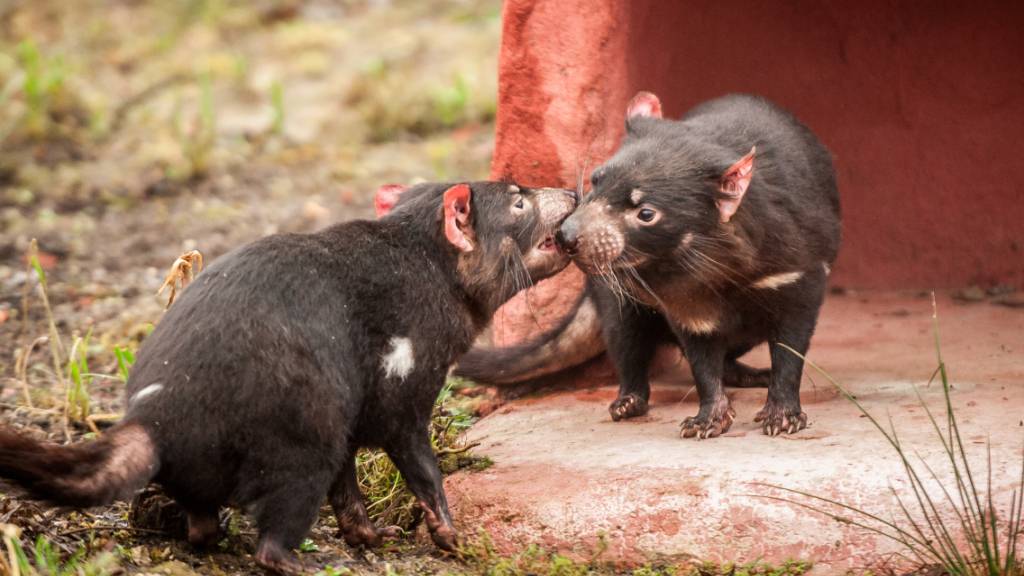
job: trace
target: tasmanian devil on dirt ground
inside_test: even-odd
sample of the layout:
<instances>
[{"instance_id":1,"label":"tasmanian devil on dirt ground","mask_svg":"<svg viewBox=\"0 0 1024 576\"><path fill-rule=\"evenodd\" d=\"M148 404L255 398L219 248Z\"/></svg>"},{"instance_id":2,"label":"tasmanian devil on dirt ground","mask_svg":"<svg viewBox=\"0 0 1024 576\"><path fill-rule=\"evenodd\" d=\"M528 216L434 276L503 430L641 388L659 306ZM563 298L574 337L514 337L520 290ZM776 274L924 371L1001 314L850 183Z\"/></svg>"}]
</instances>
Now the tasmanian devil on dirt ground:
<instances>
[{"instance_id":1,"label":"tasmanian devil on dirt ground","mask_svg":"<svg viewBox=\"0 0 1024 576\"><path fill-rule=\"evenodd\" d=\"M356 480L354 456L359 447L382 447L398 467L421 507L432 538L439 547L452 551L457 542L427 430L433 405L453 361L466 350L502 303L527 284L560 271L569 260L553 243L555 229L576 205L576 192L553 189L529 189L498 181L466 184L422 184L407 191L393 212L379 221L355 221L305 235L276 235L254 242L219 259L197 277L145 341L127 384L127 410L123 421L97 440L65 446L48 445L0 428L0 476L16 481L34 497L57 504L81 507L100 505L128 496L151 481L158 483L188 511L190 543L203 544L217 541L219 506L241 506L254 517L260 533L255 561L267 568L288 574L303 569L292 554L313 523L326 494L336 513L341 535L350 545L374 545L391 532L370 523Z\"/></svg>"},{"instance_id":2,"label":"tasmanian devil on dirt ground","mask_svg":"<svg viewBox=\"0 0 1024 576\"><path fill-rule=\"evenodd\" d=\"M715 437L728 430L735 416L722 386L768 386L767 403L756 417L766 434L794 433L807 426L798 395L804 362L784 345L802 355L808 350L832 265L840 244L840 205L830 154L811 132L789 113L759 97L732 94L695 107L680 121L661 119L661 104L654 95L641 92L628 105L625 140L613 158L592 173L592 191L560 229L557 238L589 278L577 307L552 331L525 345L502 349L475 349L459 360L458 373L486 383L514 383L569 367L599 354L603 344L618 373L621 390L609 409L615 421L647 413L649 391L648 368L658 343L678 342L690 363L699 396L699 413L681 422L681 434L686 437ZM771 370L755 370L737 361L751 348L765 341L770 342Z\"/></svg>"}]
</instances>

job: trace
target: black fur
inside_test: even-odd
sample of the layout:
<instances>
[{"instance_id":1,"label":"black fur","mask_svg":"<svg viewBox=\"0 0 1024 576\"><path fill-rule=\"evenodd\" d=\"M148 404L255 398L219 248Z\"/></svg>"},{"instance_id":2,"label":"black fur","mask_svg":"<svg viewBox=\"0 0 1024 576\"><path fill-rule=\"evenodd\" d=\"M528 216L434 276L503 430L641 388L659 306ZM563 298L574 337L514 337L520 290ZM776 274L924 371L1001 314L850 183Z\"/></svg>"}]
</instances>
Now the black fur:
<instances>
[{"instance_id":1,"label":"black fur","mask_svg":"<svg viewBox=\"0 0 1024 576\"><path fill-rule=\"evenodd\" d=\"M577 264L590 274L583 298L569 317L579 317L579 306L597 305L605 347L620 376L620 393L609 409L614 420L646 414L650 392L647 371L657 345L665 343L681 344L693 370L700 397L700 413L682 423L684 436L714 437L727 430L734 416L721 386L769 386L768 403L759 415L766 433L795 432L807 424L798 399L803 360L778 345L784 343L802 354L807 351L826 286L826 279L840 243L840 208L831 157L815 136L789 113L759 97L736 95L710 101L693 109L680 122L642 115L627 119L627 136L616 154L592 174L593 190L560 229L559 240L574 253ZM565 323L528 344L499 355L507 366L496 366L497 353L479 348L460 361L460 373L485 382L512 383L550 371L536 368L537 359L527 357L557 349L577 351L577 356L591 357L600 351L586 344L594 330L572 329L573 321ZM736 213L724 223L716 204L723 199L722 176L755 146L753 178ZM737 360L751 348L767 340L771 345L772 370L754 370ZM758 287L759 281L786 273L800 274L797 280L774 288ZM658 219L649 225L638 220L642 208L654 210ZM544 356L552 370L570 366L550 353Z\"/></svg>"},{"instance_id":2,"label":"black fur","mask_svg":"<svg viewBox=\"0 0 1024 576\"><path fill-rule=\"evenodd\" d=\"M726 377L737 383L753 384L768 378L768 403L759 415L766 433L795 432L807 424L798 399L803 360L779 345L784 343L800 354L806 354L824 295L827 277L841 241L839 199L830 155L810 131L788 113L759 97L729 96L702 104L679 121L640 116L627 120L627 137L618 152L593 174L593 191L560 231L560 238L575 250L577 263L595 276L595 298L602 304L605 339L621 379L620 395L610 409L617 418L643 414L650 393L646 370L654 343L670 333L680 342L692 367L700 399L700 412L682 423L684 436L713 437L727 430L734 416L722 388ZM725 198L723 175L754 149L753 177L736 213L726 222L717 205ZM735 361L764 340L771 344L772 372L759 375ZM600 240L604 218L622 234L622 251L586 249ZM646 209L656 215L652 224L643 223Z\"/></svg>"},{"instance_id":3,"label":"black fur","mask_svg":"<svg viewBox=\"0 0 1024 576\"><path fill-rule=\"evenodd\" d=\"M449 185L429 184L413 187L393 213L377 222L355 221L306 235L276 235L251 243L215 261L186 289L144 343L127 385L128 407L124 421L109 437L128 427L143 429L153 455L150 472L131 478L137 486L152 478L189 512L191 541L206 542L215 526L218 507L228 504L244 507L253 516L261 533L257 561L269 568L285 572L298 569L286 551L299 545L327 494L337 514L341 533L352 545L374 545L385 532L370 524L355 479L354 455L359 447L381 447L390 455L420 503L436 544L452 550L457 542L427 430L432 407L452 362L466 351L500 304L528 283L558 271L569 261L559 251L535 251L576 204L574 192L521 189L502 182L473 182L470 218L474 250L460 253L445 237L442 195ZM53 475L71 481L84 471L63 461L110 462L104 442L53 448L6 432L0 435L0 473L55 503L81 505L108 501L109 497L91 500L39 488L41 472L50 462ZM409 339L414 365L388 365L383 358L399 349L396 338ZM526 208L511 210L520 198Z\"/></svg>"}]
</instances>

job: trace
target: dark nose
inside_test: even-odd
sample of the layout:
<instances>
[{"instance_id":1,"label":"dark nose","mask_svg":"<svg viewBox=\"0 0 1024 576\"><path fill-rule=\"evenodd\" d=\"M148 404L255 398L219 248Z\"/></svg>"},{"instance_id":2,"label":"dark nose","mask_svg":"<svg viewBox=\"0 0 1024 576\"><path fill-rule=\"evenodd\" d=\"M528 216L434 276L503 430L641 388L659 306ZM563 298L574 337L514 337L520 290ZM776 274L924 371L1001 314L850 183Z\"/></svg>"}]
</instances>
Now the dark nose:
<instances>
[{"instance_id":1,"label":"dark nose","mask_svg":"<svg viewBox=\"0 0 1024 576\"><path fill-rule=\"evenodd\" d=\"M578 234L579 230L576 218L571 217L565 220L556 233L555 236L556 241L563 250L570 255L575 254L578 246Z\"/></svg>"}]
</instances>

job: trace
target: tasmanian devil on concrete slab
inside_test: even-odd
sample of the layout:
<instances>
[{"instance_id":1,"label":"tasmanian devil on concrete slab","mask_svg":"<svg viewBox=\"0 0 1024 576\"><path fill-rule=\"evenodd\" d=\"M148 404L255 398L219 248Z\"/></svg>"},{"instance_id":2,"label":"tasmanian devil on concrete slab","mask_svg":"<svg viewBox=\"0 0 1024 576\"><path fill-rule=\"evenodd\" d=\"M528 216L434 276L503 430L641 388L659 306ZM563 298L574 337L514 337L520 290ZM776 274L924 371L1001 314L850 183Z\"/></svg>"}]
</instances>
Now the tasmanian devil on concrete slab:
<instances>
[{"instance_id":1,"label":"tasmanian devil on concrete slab","mask_svg":"<svg viewBox=\"0 0 1024 576\"><path fill-rule=\"evenodd\" d=\"M766 434L793 433L807 426L798 395L804 361L782 345L802 355L807 351L840 240L840 204L830 155L816 137L789 113L758 96L730 95L698 105L679 121L662 119L659 99L648 93L639 93L628 106L625 141L613 157L592 173L592 191L560 229L557 238L588 276L587 286L573 312L555 329L524 345L505 349L476 349L460 359L458 373L480 381L501 384L525 380L587 360L605 348L619 375L621 390L609 409L615 421L647 413L649 396L648 369L656 346L663 342L679 343L690 363L700 399L699 413L680 424L683 437L715 437L728 430L735 416L722 385L769 387L767 403L757 416ZM756 370L737 361L751 348L765 341L770 342L771 370Z\"/></svg>"},{"instance_id":2,"label":"tasmanian devil on concrete slab","mask_svg":"<svg viewBox=\"0 0 1024 576\"><path fill-rule=\"evenodd\" d=\"M31 496L57 504L81 507L100 505L128 496L151 481L159 483L189 514L189 540L197 545L217 540L219 506L243 506L254 518L260 532L256 561L265 568L288 573L302 569L289 550L297 546L313 523L326 494L335 511L342 536L350 545L374 545L391 532L371 524L356 482L354 457L358 447L382 447L396 464L419 503L435 544L449 551L457 544L428 430L432 407L453 361L466 351L500 305L525 285L561 270L569 260L553 243L555 229L576 205L576 192L553 189L529 189L498 181L464 184L422 184L407 191L393 212L379 221L354 221L311 234L276 235L254 242L215 261L182 294L143 345L127 385L127 411L122 422L97 440L64 446L44 444L0 427L0 476L18 482Z\"/></svg>"}]
</instances>

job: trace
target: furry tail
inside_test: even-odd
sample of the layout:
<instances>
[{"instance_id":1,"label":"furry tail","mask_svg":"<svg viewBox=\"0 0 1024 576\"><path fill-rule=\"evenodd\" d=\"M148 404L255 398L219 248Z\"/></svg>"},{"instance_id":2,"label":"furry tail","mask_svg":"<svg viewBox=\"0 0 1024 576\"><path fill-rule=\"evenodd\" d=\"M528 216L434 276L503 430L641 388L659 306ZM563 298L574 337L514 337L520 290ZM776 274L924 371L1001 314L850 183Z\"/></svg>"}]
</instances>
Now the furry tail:
<instances>
[{"instance_id":1,"label":"furry tail","mask_svg":"<svg viewBox=\"0 0 1024 576\"><path fill-rule=\"evenodd\" d=\"M32 498L43 500L59 505L86 507L108 504L115 500L129 498L133 492L147 484L157 471L158 459L152 440L143 427L136 423L127 423L114 428L99 439L65 446L41 442L0 427L0 478L9 479L24 488Z\"/></svg>"},{"instance_id":2,"label":"furry tail","mask_svg":"<svg viewBox=\"0 0 1024 576\"><path fill-rule=\"evenodd\" d=\"M490 348L476 347L460 358L454 374L482 383L494 385L513 385L564 370L589 360L604 351L604 344L601 334L601 326L596 307L588 291L584 291L571 312L553 329L530 342L520 345L501 348Z\"/></svg>"}]
</instances>

